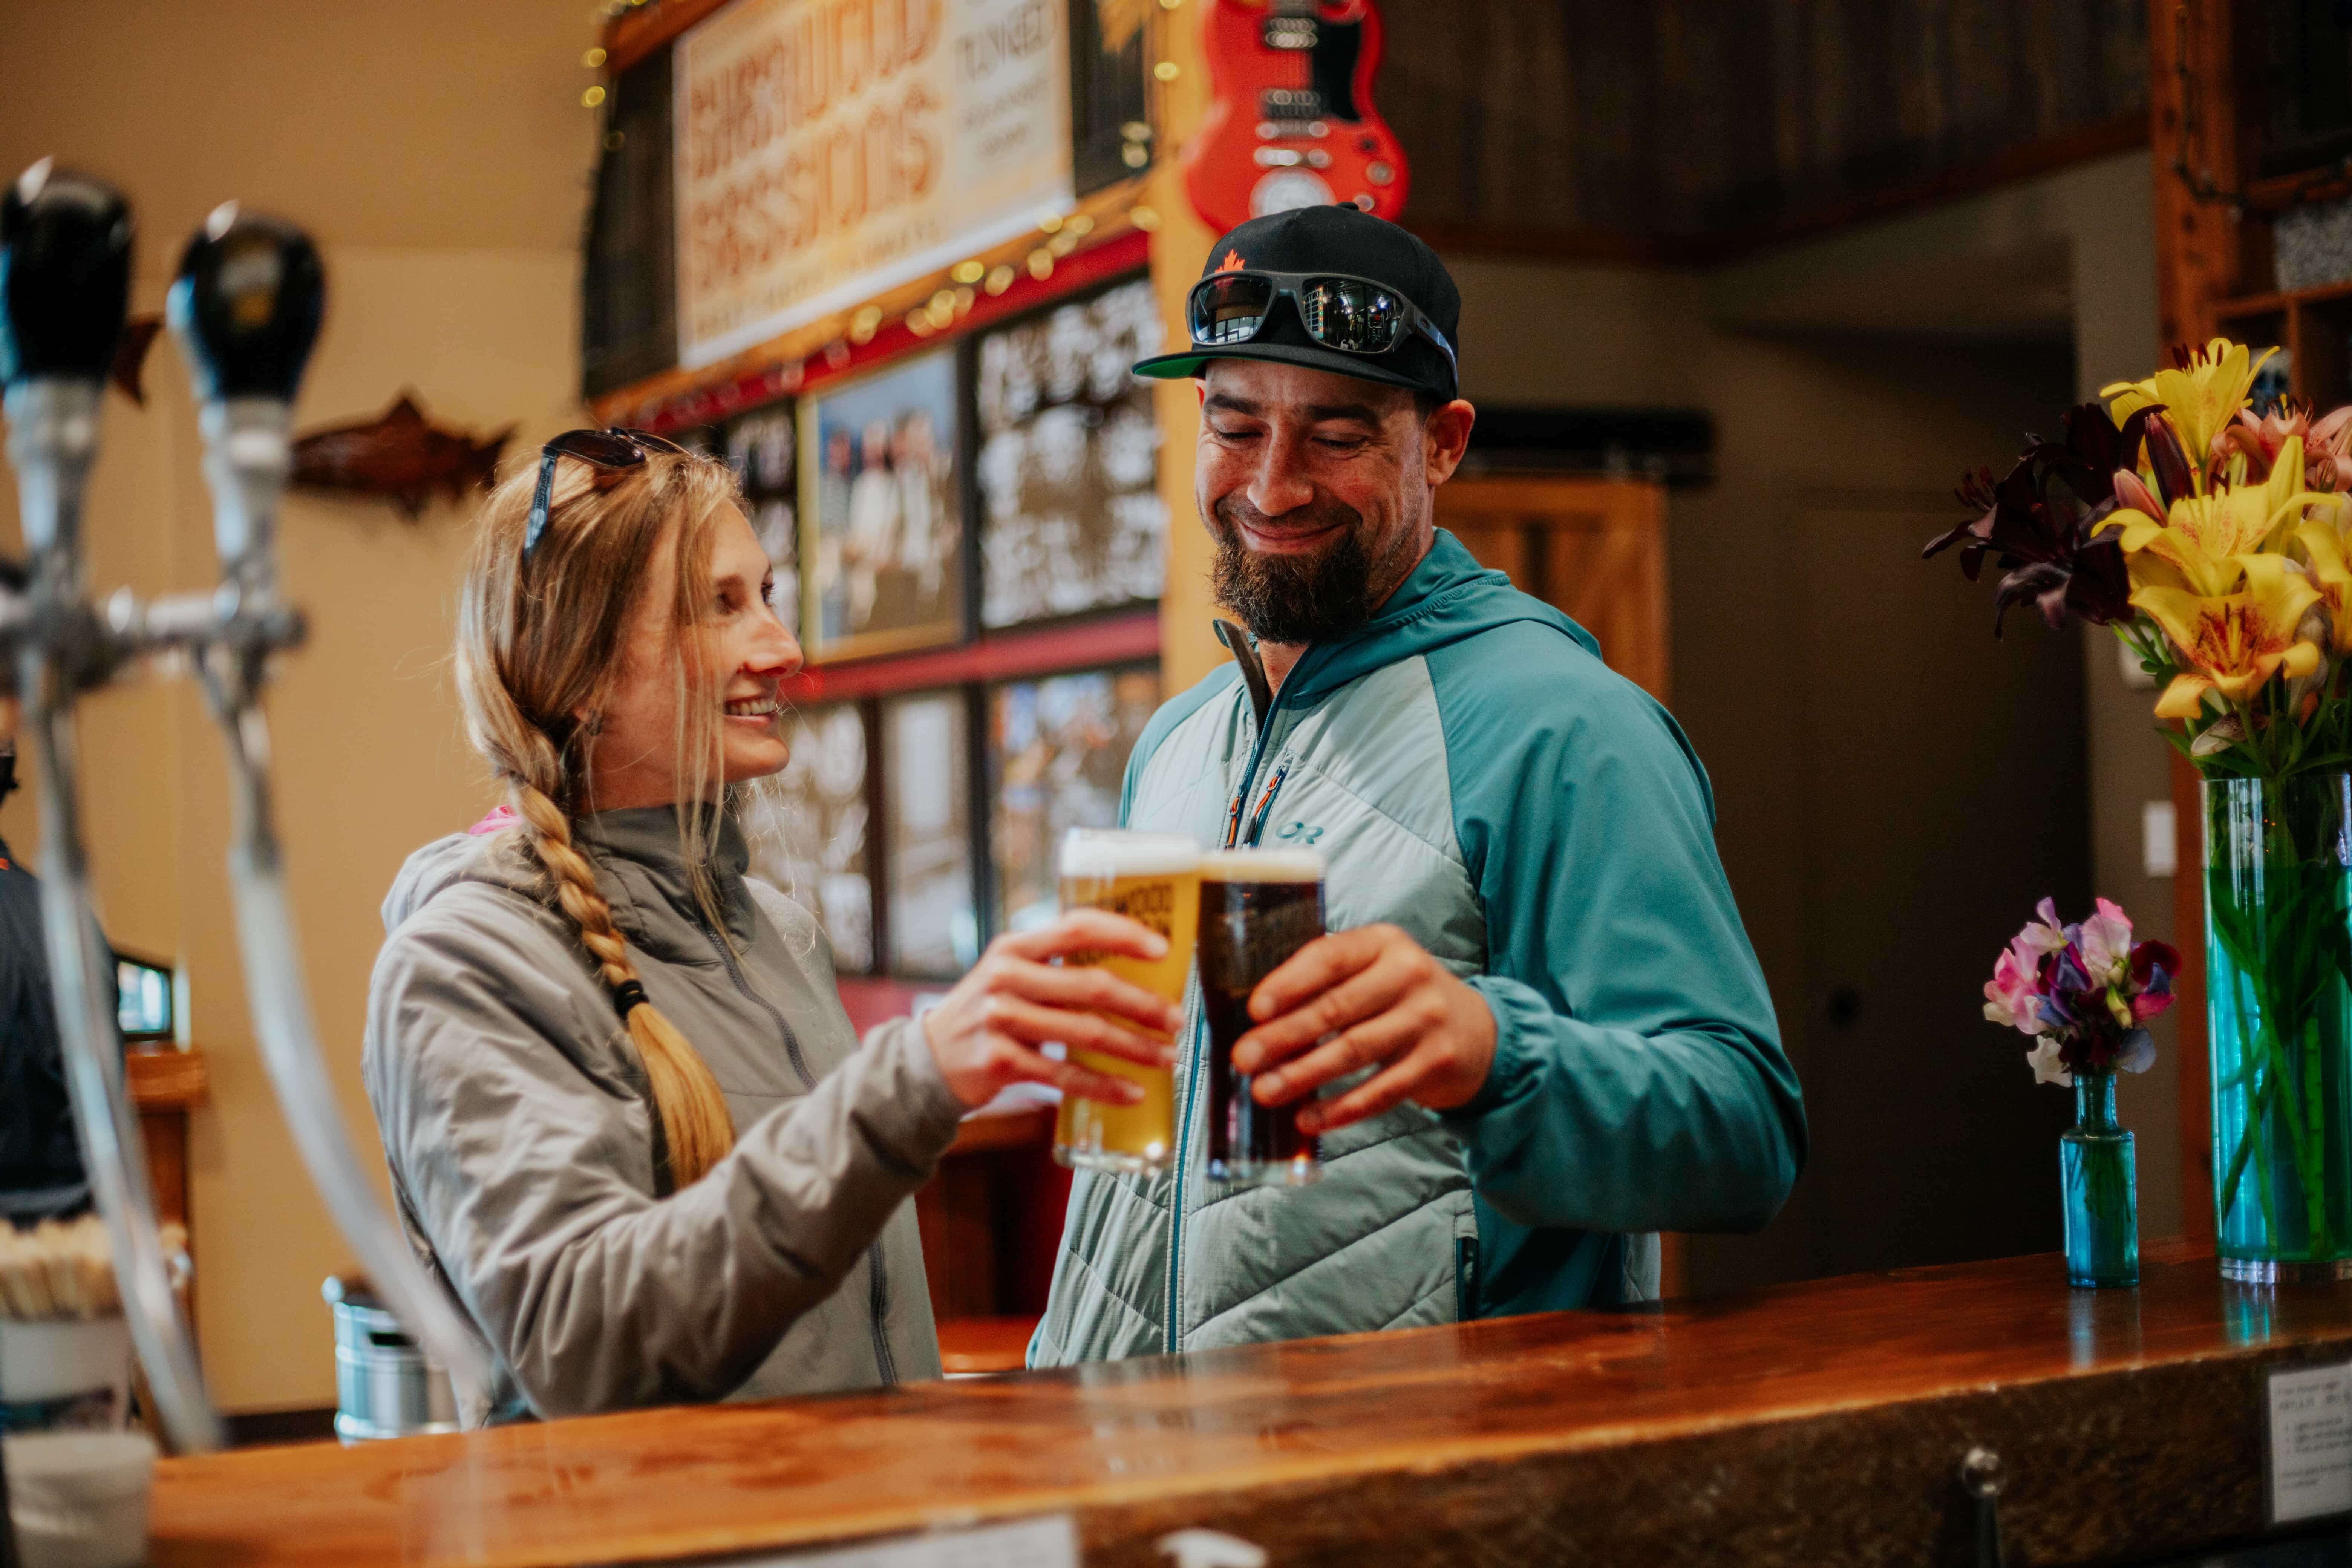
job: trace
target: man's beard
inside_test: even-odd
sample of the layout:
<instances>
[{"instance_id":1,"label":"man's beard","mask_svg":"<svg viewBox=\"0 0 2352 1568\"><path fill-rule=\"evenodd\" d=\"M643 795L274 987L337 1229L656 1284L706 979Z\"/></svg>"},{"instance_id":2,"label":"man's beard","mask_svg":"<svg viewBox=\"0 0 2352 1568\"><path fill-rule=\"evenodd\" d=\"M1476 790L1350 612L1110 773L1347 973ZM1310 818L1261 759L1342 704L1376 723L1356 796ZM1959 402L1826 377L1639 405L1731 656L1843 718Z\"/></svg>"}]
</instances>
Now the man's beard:
<instances>
[{"instance_id":1,"label":"man's beard","mask_svg":"<svg viewBox=\"0 0 2352 1568\"><path fill-rule=\"evenodd\" d=\"M1334 542L1317 551L1281 554L1251 551L1243 536L1243 524L1271 531L1276 521L1259 512L1237 492L1223 497L1212 508L1212 531L1218 545L1211 582L1218 600L1235 613L1255 638L1279 644L1305 645L1335 637L1362 626L1396 584L1386 581L1393 547L1376 560L1364 545L1362 514L1340 502L1328 501L1283 515L1278 523L1295 529L1308 526L1334 528Z\"/></svg>"}]
</instances>

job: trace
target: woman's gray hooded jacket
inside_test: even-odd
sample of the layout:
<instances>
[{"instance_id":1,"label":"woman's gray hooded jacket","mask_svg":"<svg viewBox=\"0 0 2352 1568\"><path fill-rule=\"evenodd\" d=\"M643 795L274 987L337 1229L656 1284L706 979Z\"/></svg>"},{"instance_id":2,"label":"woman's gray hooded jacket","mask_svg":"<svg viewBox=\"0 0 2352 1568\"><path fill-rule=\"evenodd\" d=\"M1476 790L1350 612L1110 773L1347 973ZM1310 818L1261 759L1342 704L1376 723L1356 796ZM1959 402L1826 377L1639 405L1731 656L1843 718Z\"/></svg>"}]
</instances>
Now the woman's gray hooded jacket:
<instances>
[{"instance_id":1,"label":"woman's gray hooded jacket","mask_svg":"<svg viewBox=\"0 0 2352 1568\"><path fill-rule=\"evenodd\" d=\"M420 1252L485 1338L499 1371L487 1401L465 1399L468 1423L661 1404L868 1388L940 1373L915 1218L908 1202L952 1139L962 1110L913 1024L897 1019L857 1039L837 999L830 947L811 914L745 871L747 847L730 818L719 829L711 868L733 947L708 928L689 888L672 809L666 805L583 817L576 830L651 999L693 1043L723 1089L738 1132L735 1149L700 1181L671 1196L658 1176L657 1129L638 1058L572 925L550 900L545 877L510 834L445 838L412 855L383 905L388 936L372 979L363 1064L402 1216Z\"/></svg>"}]
</instances>

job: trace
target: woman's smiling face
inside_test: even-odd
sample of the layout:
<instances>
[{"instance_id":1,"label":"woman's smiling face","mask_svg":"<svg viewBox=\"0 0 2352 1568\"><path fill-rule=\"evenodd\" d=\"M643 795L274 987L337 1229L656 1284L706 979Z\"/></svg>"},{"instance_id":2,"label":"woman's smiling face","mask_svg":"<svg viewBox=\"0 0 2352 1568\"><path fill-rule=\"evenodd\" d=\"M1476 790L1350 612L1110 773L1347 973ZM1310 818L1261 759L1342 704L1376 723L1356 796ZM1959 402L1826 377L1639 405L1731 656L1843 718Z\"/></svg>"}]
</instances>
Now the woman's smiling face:
<instances>
[{"instance_id":1,"label":"woman's smiling face","mask_svg":"<svg viewBox=\"0 0 2352 1568\"><path fill-rule=\"evenodd\" d=\"M802 650L768 600L774 588L770 563L740 510L729 505L713 520L709 595L691 628L682 634L676 624L677 526L671 524L647 563L648 579L630 613L621 671L600 704L597 729L589 748L592 810L671 804L688 792L679 769L680 701L708 701L717 709L718 745L712 784L730 784L774 774L790 760L781 730L780 685L803 666Z\"/></svg>"}]
</instances>

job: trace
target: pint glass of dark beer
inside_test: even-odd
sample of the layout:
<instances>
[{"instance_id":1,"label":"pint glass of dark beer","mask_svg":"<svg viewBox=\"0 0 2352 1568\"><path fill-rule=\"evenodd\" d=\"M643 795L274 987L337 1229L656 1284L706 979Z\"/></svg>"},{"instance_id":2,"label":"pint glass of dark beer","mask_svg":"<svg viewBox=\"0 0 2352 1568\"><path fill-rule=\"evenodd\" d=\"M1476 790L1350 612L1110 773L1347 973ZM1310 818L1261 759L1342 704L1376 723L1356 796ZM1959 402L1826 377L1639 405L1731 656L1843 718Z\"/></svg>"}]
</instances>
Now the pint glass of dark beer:
<instances>
[{"instance_id":1,"label":"pint glass of dark beer","mask_svg":"<svg viewBox=\"0 0 2352 1568\"><path fill-rule=\"evenodd\" d=\"M1307 942L1324 933L1322 857L1304 849L1238 849L1208 854L1202 858L1198 965L1207 1033L1207 1173L1213 1181L1235 1184L1305 1185L1321 1175L1315 1143L1297 1131L1297 1104L1266 1107L1251 1097L1251 1079L1234 1072L1232 1048L1252 1025L1247 1001L1258 983Z\"/></svg>"}]
</instances>

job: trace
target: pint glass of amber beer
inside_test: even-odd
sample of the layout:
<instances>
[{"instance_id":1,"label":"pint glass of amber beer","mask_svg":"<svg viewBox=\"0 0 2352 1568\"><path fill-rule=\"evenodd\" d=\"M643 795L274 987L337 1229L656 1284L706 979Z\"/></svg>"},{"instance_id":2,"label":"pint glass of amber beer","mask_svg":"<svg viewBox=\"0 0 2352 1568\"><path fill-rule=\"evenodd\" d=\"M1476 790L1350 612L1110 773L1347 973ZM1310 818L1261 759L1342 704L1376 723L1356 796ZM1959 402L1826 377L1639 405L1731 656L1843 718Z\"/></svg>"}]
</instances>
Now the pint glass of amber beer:
<instances>
[{"instance_id":1,"label":"pint glass of amber beer","mask_svg":"<svg viewBox=\"0 0 2352 1568\"><path fill-rule=\"evenodd\" d=\"M1157 963L1108 954L1071 954L1061 960L1066 965L1094 964L1181 1005L1191 969L1199 909L1199 846L1186 836L1073 828L1065 838L1059 866L1060 907L1065 910L1091 907L1126 915L1163 936L1170 947ZM1145 1093L1140 1101L1122 1106L1066 1095L1057 1120L1055 1155L1064 1165L1133 1173L1155 1173L1173 1160L1175 1138L1171 1071L1073 1047L1070 1058L1091 1069L1139 1083Z\"/></svg>"},{"instance_id":2,"label":"pint glass of amber beer","mask_svg":"<svg viewBox=\"0 0 2352 1568\"><path fill-rule=\"evenodd\" d=\"M1235 1184L1304 1185L1320 1177L1317 1147L1297 1128L1297 1105L1266 1106L1251 1096L1252 1079L1233 1070L1232 1049L1252 1026L1248 999L1263 978L1324 931L1322 858L1305 849L1235 849L1206 855L1201 862L1201 908L1198 963L1207 1037L1207 1173L1211 1180Z\"/></svg>"}]
</instances>

